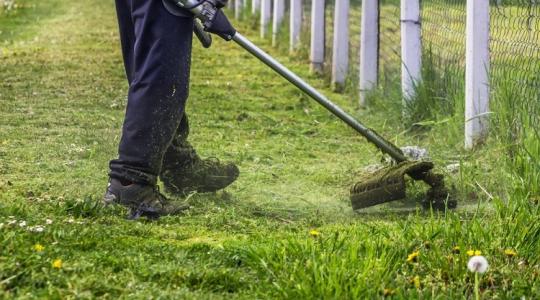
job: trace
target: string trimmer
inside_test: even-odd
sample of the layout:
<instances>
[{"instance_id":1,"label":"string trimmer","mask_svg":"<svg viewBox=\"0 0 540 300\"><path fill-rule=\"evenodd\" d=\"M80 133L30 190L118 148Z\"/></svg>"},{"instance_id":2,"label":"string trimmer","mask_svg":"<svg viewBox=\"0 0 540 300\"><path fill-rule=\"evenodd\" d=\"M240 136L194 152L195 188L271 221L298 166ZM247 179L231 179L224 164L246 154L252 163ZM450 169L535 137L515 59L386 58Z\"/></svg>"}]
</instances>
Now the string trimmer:
<instances>
[{"instance_id":1,"label":"string trimmer","mask_svg":"<svg viewBox=\"0 0 540 300\"><path fill-rule=\"evenodd\" d=\"M233 41L249 52L320 104L367 139L383 152L391 156L398 164L379 170L354 185L351 189L351 200L353 209L359 209L391 201L405 198L406 194L405 174L416 180L422 180L430 186L426 199L423 203L424 207L437 209L454 208L458 204L450 195L449 190L445 187L443 175L433 172L434 163L426 161L412 161L407 158L400 149L379 135L373 130L365 126L328 99L318 91L272 57L263 51L238 32L231 24L221 9L228 1L218 0L169 0L179 7L189 11L200 21L205 31L216 34L227 41ZM212 39L205 37L198 27L197 35L207 47Z\"/></svg>"}]
</instances>

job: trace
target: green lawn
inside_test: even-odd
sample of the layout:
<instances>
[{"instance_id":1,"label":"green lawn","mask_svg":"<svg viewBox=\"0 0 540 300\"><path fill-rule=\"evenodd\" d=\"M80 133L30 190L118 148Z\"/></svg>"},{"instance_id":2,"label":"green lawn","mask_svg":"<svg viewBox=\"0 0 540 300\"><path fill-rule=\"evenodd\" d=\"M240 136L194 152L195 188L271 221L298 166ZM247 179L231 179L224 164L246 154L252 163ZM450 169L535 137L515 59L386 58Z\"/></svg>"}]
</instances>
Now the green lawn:
<instances>
[{"instance_id":1,"label":"green lawn","mask_svg":"<svg viewBox=\"0 0 540 300\"><path fill-rule=\"evenodd\" d=\"M468 250L480 250L490 263L490 270L480 278L483 298L540 298L540 215L537 194L524 191L523 181L503 159L507 149L493 136L489 146L474 152L463 152L460 116L435 123L431 131L410 131L401 124L398 99L375 96L371 110L356 111L356 98L331 93L325 80L308 74L308 63L303 56L291 56L261 40L249 21L238 25L242 31L349 111L398 144L427 146L441 169L454 162L463 165L459 174L448 174L448 181L457 187L461 208L447 213L423 212L415 202L425 188L419 183L411 187L411 199L353 213L348 202L348 190L366 165L377 163L381 158L376 149L235 45L217 40L210 51L195 45L188 112L192 123L192 141L203 155L236 161L242 171L239 180L225 191L214 194L197 194L182 200L193 206L185 216L163 218L156 222L125 220L122 209L103 208L98 204L106 186L108 161L115 156L125 107L126 84L121 61L114 9L110 1L26 1L21 9L0 16L0 294L5 298L194 298L201 299L244 298L334 299L401 298L469 298L473 295L474 275L467 271ZM407 262L408 255L418 250L418 258ZM516 256L505 254L505 250L515 251Z\"/></svg>"}]
</instances>

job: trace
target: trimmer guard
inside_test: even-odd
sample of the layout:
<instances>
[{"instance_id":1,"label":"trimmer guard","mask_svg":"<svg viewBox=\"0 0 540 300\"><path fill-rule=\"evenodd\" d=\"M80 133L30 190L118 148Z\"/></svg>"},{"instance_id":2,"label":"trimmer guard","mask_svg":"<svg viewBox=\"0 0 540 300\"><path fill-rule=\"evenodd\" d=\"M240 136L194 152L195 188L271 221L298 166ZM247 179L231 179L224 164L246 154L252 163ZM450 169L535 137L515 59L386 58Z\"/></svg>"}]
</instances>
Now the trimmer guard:
<instances>
[{"instance_id":1,"label":"trimmer guard","mask_svg":"<svg viewBox=\"0 0 540 300\"><path fill-rule=\"evenodd\" d=\"M406 161L393 166L384 168L370 174L366 175L357 183L352 187L350 196L353 210L356 210L396 200L403 199L406 197L406 188L405 175L408 174L415 179L422 177L422 174L427 174L434 166L432 162L426 161Z\"/></svg>"}]
</instances>

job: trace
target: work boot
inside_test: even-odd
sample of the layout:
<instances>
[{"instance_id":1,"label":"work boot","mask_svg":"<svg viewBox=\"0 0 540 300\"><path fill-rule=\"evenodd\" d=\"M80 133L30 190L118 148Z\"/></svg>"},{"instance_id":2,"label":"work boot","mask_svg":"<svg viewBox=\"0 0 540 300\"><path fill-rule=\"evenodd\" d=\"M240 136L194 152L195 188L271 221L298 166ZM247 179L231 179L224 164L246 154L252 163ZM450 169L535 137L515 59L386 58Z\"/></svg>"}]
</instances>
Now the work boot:
<instances>
[{"instance_id":1,"label":"work boot","mask_svg":"<svg viewBox=\"0 0 540 300\"><path fill-rule=\"evenodd\" d=\"M232 163L223 163L216 159L201 159L192 146L186 140L170 147L174 147L174 155L166 155L163 165L160 177L167 192L179 196L184 196L195 191L201 193L208 192L212 192L223 189L235 181L239 175L239 169Z\"/></svg>"},{"instance_id":2,"label":"work boot","mask_svg":"<svg viewBox=\"0 0 540 300\"><path fill-rule=\"evenodd\" d=\"M123 185L121 181L111 177L106 192L103 199L104 204L119 204L127 207L130 211L127 219L137 219L141 217L146 217L149 219L157 219L161 216L172 215L176 215L189 208L188 206L172 203L166 199L166 197L160 193L157 187L149 185L145 185L134 183L127 185Z\"/></svg>"}]
</instances>

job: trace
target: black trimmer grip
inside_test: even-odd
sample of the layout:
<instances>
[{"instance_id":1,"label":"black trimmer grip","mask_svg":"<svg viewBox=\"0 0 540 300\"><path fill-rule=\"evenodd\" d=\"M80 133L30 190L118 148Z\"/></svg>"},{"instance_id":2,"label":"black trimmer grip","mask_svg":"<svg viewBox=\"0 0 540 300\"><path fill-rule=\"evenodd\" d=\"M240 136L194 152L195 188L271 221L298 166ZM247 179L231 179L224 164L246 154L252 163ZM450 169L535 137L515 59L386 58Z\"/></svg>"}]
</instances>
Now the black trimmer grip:
<instances>
[{"instance_id":1,"label":"black trimmer grip","mask_svg":"<svg viewBox=\"0 0 540 300\"><path fill-rule=\"evenodd\" d=\"M231 41L236 33L236 29L232 25L226 16L221 10L217 10L215 15L212 21L208 24L205 23L205 30L208 32L213 33L221 37L227 41Z\"/></svg>"},{"instance_id":2,"label":"black trimmer grip","mask_svg":"<svg viewBox=\"0 0 540 300\"><path fill-rule=\"evenodd\" d=\"M211 35L207 32L205 31L203 26L200 22L196 20L195 23L194 28L194 32L196 36L201 43L204 48L209 48L212 44L212 39Z\"/></svg>"},{"instance_id":3,"label":"black trimmer grip","mask_svg":"<svg viewBox=\"0 0 540 300\"><path fill-rule=\"evenodd\" d=\"M193 16L201 21L204 31L215 34L228 41L232 40L236 32L236 31L220 8L224 6L227 1L225 0L169 0L177 6L191 12ZM208 38L201 38L202 35L199 35L202 31L196 28L196 33L198 37L204 45L208 45Z\"/></svg>"}]
</instances>

